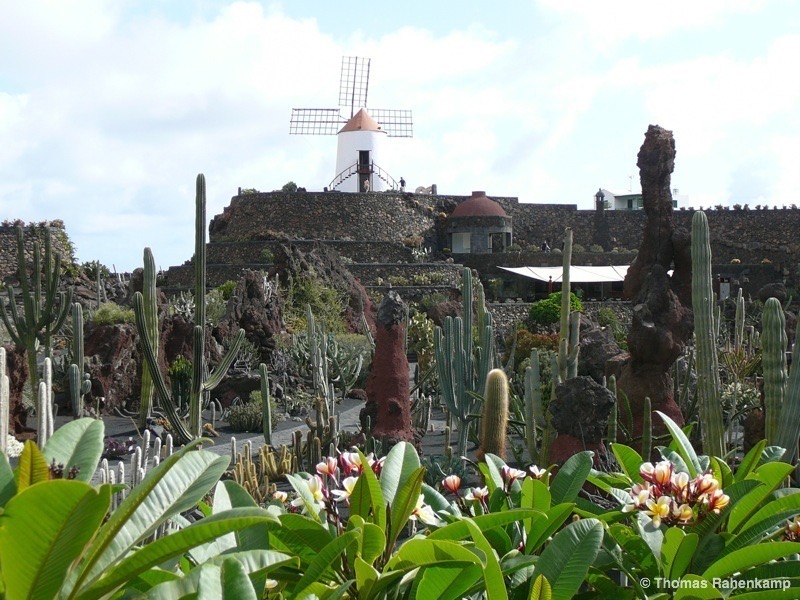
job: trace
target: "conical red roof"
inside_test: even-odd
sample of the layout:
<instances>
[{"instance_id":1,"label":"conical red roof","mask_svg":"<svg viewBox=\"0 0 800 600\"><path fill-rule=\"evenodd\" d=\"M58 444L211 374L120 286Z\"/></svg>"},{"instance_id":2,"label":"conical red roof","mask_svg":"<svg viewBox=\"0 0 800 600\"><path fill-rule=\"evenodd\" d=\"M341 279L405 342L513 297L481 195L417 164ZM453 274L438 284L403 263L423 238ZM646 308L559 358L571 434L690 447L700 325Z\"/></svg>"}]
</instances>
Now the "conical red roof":
<instances>
[{"instance_id":1,"label":"conical red roof","mask_svg":"<svg viewBox=\"0 0 800 600\"><path fill-rule=\"evenodd\" d=\"M507 215L501 205L487 197L485 191L472 191L472 197L460 203L449 216L454 217L489 216L507 217Z\"/></svg>"},{"instance_id":2,"label":"conical red roof","mask_svg":"<svg viewBox=\"0 0 800 600\"><path fill-rule=\"evenodd\" d=\"M381 127L375 119L374 119L362 108L345 124L339 132L340 133L352 131L382 131Z\"/></svg>"}]
</instances>

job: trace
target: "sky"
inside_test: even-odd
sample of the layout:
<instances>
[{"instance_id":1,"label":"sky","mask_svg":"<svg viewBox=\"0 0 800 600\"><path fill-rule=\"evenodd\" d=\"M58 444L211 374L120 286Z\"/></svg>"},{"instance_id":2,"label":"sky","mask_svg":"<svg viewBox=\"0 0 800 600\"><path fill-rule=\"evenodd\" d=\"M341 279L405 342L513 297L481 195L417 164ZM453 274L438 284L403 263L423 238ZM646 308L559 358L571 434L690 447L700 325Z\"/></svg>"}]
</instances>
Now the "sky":
<instances>
[{"instance_id":1,"label":"sky","mask_svg":"<svg viewBox=\"0 0 800 600\"><path fill-rule=\"evenodd\" d=\"M672 185L695 207L738 204L795 204L800 188L800 3L791 0L673 0L668 4L635 0L557 0L356 2L349 0L224 1L204 0L0 0L0 220L64 220L79 262L97 260L122 272L141 266L143 247L149 246L162 269L190 259L194 244L194 181L202 171L208 183L208 219L222 212L240 187L271 192L291 180L311 191L321 190L335 177L336 137L288 135L291 108L336 108L342 56L371 58L368 107L413 110L414 137L387 139L381 167L412 189L436 183L440 194L469 195L473 189L532 203L566 203L589 209L598 187L621 193L640 191L636 157L649 123L674 131L677 153Z\"/></svg>"}]
</instances>

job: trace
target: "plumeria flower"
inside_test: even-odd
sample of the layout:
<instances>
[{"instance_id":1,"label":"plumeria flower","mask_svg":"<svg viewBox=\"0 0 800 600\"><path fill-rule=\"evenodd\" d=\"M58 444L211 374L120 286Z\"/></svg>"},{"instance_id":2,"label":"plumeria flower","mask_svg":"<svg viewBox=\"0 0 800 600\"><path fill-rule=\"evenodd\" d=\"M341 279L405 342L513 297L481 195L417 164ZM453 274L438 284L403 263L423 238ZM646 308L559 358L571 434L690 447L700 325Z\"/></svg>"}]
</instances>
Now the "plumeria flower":
<instances>
[{"instance_id":1,"label":"plumeria flower","mask_svg":"<svg viewBox=\"0 0 800 600\"><path fill-rule=\"evenodd\" d=\"M729 504L730 498L720 489L716 489L706 496L706 503L710 512L718 513Z\"/></svg>"},{"instance_id":2,"label":"plumeria flower","mask_svg":"<svg viewBox=\"0 0 800 600\"><path fill-rule=\"evenodd\" d=\"M689 505L684 503L679 506L675 505L672 512L674 518L685 522L691 520L694 514L692 509Z\"/></svg>"},{"instance_id":3,"label":"plumeria flower","mask_svg":"<svg viewBox=\"0 0 800 600\"><path fill-rule=\"evenodd\" d=\"M535 465L531 465L528 469L532 477L537 478L535 479L540 479L547 473L547 469L541 469Z\"/></svg>"},{"instance_id":4,"label":"plumeria flower","mask_svg":"<svg viewBox=\"0 0 800 600\"><path fill-rule=\"evenodd\" d=\"M788 541L796 541L800 540L800 516L793 518L786 527L784 534L784 539Z\"/></svg>"},{"instance_id":5,"label":"plumeria flower","mask_svg":"<svg viewBox=\"0 0 800 600\"><path fill-rule=\"evenodd\" d=\"M672 501L669 496L660 496L656 502L651 499L646 500L647 509L645 513L651 516L654 526L659 527L661 523L661 519L668 517L670 514L670 509Z\"/></svg>"},{"instance_id":6,"label":"plumeria flower","mask_svg":"<svg viewBox=\"0 0 800 600\"><path fill-rule=\"evenodd\" d=\"M631 488L630 493L633 501L629 504L627 504L622 508L623 512L630 512L635 509L644 507L650 498L651 492L651 488L649 483L642 484L636 484Z\"/></svg>"},{"instance_id":7,"label":"plumeria flower","mask_svg":"<svg viewBox=\"0 0 800 600\"><path fill-rule=\"evenodd\" d=\"M679 499L684 501L688 499L689 493L689 477L688 473L682 472L680 473L673 473L671 480L671 487L673 492Z\"/></svg>"},{"instance_id":8,"label":"plumeria flower","mask_svg":"<svg viewBox=\"0 0 800 600\"><path fill-rule=\"evenodd\" d=\"M461 483L461 478L457 475L449 475L442 480L442 485L446 491L458 495L458 491L460 487Z\"/></svg>"},{"instance_id":9,"label":"plumeria flower","mask_svg":"<svg viewBox=\"0 0 800 600\"><path fill-rule=\"evenodd\" d=\"M700 500L705 499L706 496L713 493L719 489L719 482L709 473L698 474L696 479L692 483L692 488L694 493L698 498Z\"/></svg>"},{"instance_id":10,"label":"plumeria flower","mask_svg":"<svg viewBox=\"0 0 800 600\"><path fill-rule=\"evenodd\" d=\"M669 484L671 480L673 472L673 464L669 461L661 461L655 465L652 475L653 479L653 483L655 483L663 488Z\"/></svg>"},{"instance_id":11,"label":"plumeria flower","mask_svg":"<svg viewBox=\"0 0 800 600\"><path fill-rule=\"evenodd\" d=\"M380 476L386 459L385 455L379 459L372 459L372 453L367 457L370 461L370 466L376 475L376 476Z\"/></svg>"},{"instance_id":12,"label":"plumeria flower","mask_svg":"<svg viewBox=\"0 0 800 600\"><path fill-rule=\"evenodd\" d=\"M429 525L434 525L439 523L439 520L431 506L424 504L424 495L420 494L415 508L409 518L410 520L414 521L418 520Z\"/></svg>"},{"instance_id":13,"label":"plumeria flower","mask_svg":"<svg viewBox=\"0 0 800 600\"><path fill-rule=\"evenodd\" d=\"M288 494L286 492L282 491L276 491L272 494L273 499L277 500L282 503L286 502L288 498Z\"/></svg>"},{"instance_id":14,"label":"plumeria flower","mask_svg":"<svg viewBox=\"0 0 800 600\"><path fill-rule=\"evenodd\" d=\"M642 478L648 481L652 482L652 478L654 471L654 465L650 462L644 462L640 468L640 474Z\"/></svg>"},{"instance_id":15,"label":"plumeria flower","mask_svg":"<svg viewBox=\"0 0 800 600\"><path fill-rule=\"evenodd\" d=\"M363 468L360 455L356 452L344 452L339 456L339 460L342 466L342 470L344 474L349 475L359 474L362 472Z\"/></svg>"},{"instance_id":16,"label":"plumeria flower","mask_svg":"<svg viewBox=\"0 0 800 600\"><path fill-rule=\"evenodd\" d=\"M514 481L526 477L526 472L521 470L510 467L504 465L501 469L501 474L502 478L506 485L507 490L508 488L509 490Z\"/></svg>"},{"instance_id":17,"label":"plumeria flower","mask_svg":"<svg viewBox=\"0 0 800 600\"><path fill-rule=\"evenodd\" d=\"M338 466L336 457L327 457L325 461L321 462L316 465L316 470L318 474L322 476L326 476L335 477L338 471Z\"/></svg>"},{"instance_id":18,"label":"plumeria flower","mask_svg":"<svg viewBox=\"0 0 800 600\"><path fill-rule=\"evenodd\" d=\"M348 500L352 493L358 480L358 477L351 476L344 479L341 483L343 489L339 489L331 490L331 493L337 501L342 502L340 501Z\"/></svg>"},{"instance_id":19,"label":"plumeria flower","mask_svg":"<svg viewBox=\"0 0 800 600\"><path fill-rule=\"evenodd\" d=\"M480 488L473 488L465 495L464 499L469 502L476 501L485 502L489 495L488 487L484 487Z\"/></svg>"},{"instance_id":20,"label":"plumeria flower","mask_svg":"<svg viewBox=\"0 0 800 600\"><path fill-rule=\"evenodd\" d=\"M305 482L315 501L322 505L325 503L325 489L323 479L318 475L315 476L305 481ZM302 497L299 497L292 501L292 506L302 506L304 502Z\"/></svg>"}]
</instances>

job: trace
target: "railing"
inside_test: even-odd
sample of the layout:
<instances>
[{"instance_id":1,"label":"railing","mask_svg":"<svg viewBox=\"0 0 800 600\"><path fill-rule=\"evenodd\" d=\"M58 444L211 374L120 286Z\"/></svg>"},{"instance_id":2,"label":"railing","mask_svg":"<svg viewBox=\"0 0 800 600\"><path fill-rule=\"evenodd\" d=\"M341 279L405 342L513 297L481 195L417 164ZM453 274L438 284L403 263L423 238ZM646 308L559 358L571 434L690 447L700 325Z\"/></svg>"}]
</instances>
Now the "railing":
<instances>
[{"instance_id":1,"label":"railing","mask_svg":"<svg viewBox=\"0 0 800 600\"><path fill-rule=\"evenodd\" d=\"M331 182L328 187L329 190L334 190L346 180L350 177L361 172L366 167L368 167L369 173L377 176L389 185L392 190L396 190L400 188L399 183L373 161L366 165L362 163L354 163L339 173Z\"/></svg>"}]
</instances>

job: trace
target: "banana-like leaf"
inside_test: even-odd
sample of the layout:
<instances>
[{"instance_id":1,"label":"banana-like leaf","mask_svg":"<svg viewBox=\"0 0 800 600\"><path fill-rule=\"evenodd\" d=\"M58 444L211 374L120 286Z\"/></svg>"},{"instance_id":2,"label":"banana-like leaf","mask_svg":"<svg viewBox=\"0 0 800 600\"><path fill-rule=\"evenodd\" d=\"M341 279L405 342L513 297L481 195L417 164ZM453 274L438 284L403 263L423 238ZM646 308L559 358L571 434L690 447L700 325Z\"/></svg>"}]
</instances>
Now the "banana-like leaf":
<instances>
[{"instance_id":1,"label":"banana-like leaf","mask_svg":"<svg viewBox=\"0 0 800 600\"><path fill-rule=\"evenodd\" d=\"M128 496L113 513L101 529L80 566L80 574L75 583L74 593L97 580L108 569L117 563L141 540L152 533L158 526L173 516L194 507L219 479L229 464L229 457L216 455L206 451L194 451L200 440L186 445L179 451L166 459L149 473L141 483L132 489Z\"/></svg>"},{"instance_id":2,"label":"banana-like leaf","mask_svg":"<svg viewBox=\"0 0 800 600\"><path fill-rule=\"evenodd\" d=\"M464 593L471 588L481 575L481 567L475 564L455 563L446 563L425 567L414 579L411 591L411 598L428 598L440 600L457 600L464 597ZM490 598L503 598L508 596L495 596L489 595Z\"/></svg>"},{"instance_id":3,"label":"banana-like leaf","mask_svg":"<svg viewBox=\"0 0 800 600\"><path fill-rule=\"evenodd\" d=\"M763 465L748 475L747 480L755 480L764 484L751 491L735 504L731 510L728 522L728 531L737 532L764 503L772 492L783 482L794 469L793 465L780 462L771 462Z\"/></svg>"},{"instance_id":4,"label":"banana-like leaf","mask_svg":"<svg viewBox=\"0 0 800 600\"><path fill-rule=\"evenodd\" d=\"M679 579L685 573L691 562L697 547L699 540L697 535L691 533L687 534L681 529L677 527L671 527L666 532L661 548L661 553L660 560L665 578L670 579Z\"/></svg>"},{"instance_id":5,"label":"banana-like leaf","mask_svg":"<svg viewBox=\"0 0 800 600\"><path fill-rule=\"evenodd\" d=\"M723 578L767 562L795 554L800 553L800 543L794 542L773 542L766 544L759 544L734 551L716 561L703 572L702 576L708 579Z\"/></svg>"},{"instance_id":6,"label":"banana-like leaf","mask_svg":"<svg viewBox=\"0 0 800 600\"><path fill-rule=\"evenodd\" d=\"M643 480L640 474L640 467L644 461L639 453L628 446L618 443L612 443L611 448L614 455L623 472L635 483L642 483Z\"/></svg>"},{"instance_id":7,"label":"banana-like leaf","mask_svg":"<svg viewBox=\"0 0 800 600\"><path fill-rule=\"evenodd\" d=\"M25 488L8 501L0 519L0 560L7 598L56 598L70 568L100 527L109 507L111 494L109 485L96 489L84 482L60 479L44 482Z\"/></svg>"},{"instance_id":8,"label":"banana-like leaf","mask_svg":"<svg viewBox=\"0 0 800 600\"><path fill-rule=\"evenodd\" d=\"M11 468L8 458L5 453L0 453L0 508L4 507L10 498L11 499L17 492L17 488L13 470Z\"/></svg>"},{"instance_id":9,"label":"banana-like leaf","mask_svg":"<svg viewBox=\"0 0 800 600\"><path fill-rule=\"evenodd\" d=\"M593 453L589 451L585 451L574 455L566 461L552 481L550 488L553 503L558 504L566 502L574 502L587 477L591 471Z\"/></svg>"},{"instance_id":10,"label":"banana-like leaf","mask_svg":"<svg viewBox=\"0 0 800 600\"><path fill-rule=\"evenodd\" d=\"M20 492L32 485L36 483L47 481L50 479L50 472L48 464L38 447L33 441L29 440L25 444L18 463L17 467L14 472L17 492Z\"/></svg>"},{"instance_id":11,"label":"banana-like leaf","mask_svg":"<svg viewBox=\"0 0 800 600\"><path fill-rule=\"evenodd\" d=\"M350 499L350 508L351 514L360 516L367 522L373 523L385 531L387 518L386 505L380 483L375 474L369 466L366 457L359 451L361 462L365 467L357 482Z\"/></svg>"},{"instance_id":12,"label":"banana-like leaf","mask_svg":"<svg viewBox=\"0 0 800 600\"><path fill-rule=\"evenodd\" d=\"M342 555L351 544L357 543L358 531L350 531L342 534L333 540L324 548L319 553L309 565L293 592L294 596L298 597L314 583L329 583L319 581L324 574L331 571L337 573L341 571L341 559Z\"/></svg>"},{"instance_id":13,"label":"banana-like leaf","mask_svg":"<svg viewBox=\"0 0 800 600\"><path fill-rule=\"evenodd\" d=\"M553 597L551 585L543 575L539 575L532 581L530 593L528 597L529 600L552 600Z\"/></svg>"},{"instance_id":14,"label":"banana-like leaf","mask_svg":"<svg viewBox=\"0 0 800 600\"><path fill-rule=\"evenodd\" d=\"M569 600L576 595L587 574L589 568L595 559L603 540L603 527L599 520L593 519L584 519L571 523L556 535L541 555L536 567L536 575L542 575L552 584L553 600Z\"/></svg>"},{"instance_id":15,"label":"banana-like leaf","mask_svg":"<svg viewBox=\"0 0 800 600\"><path fill-rule=\"evenodd\" d=\"M47 441L42 453L48 465L53 461L64 466L65 472L74 467L78 467L78 472L75 479L89 483L92 479L103 452L104 425L101 419L83 418L67 423L55 431Z\"/></svg>"},{"instance_id":16,"label":"banana-like leaf","mask_svg":"<svg viewBox=\"0 0 800 600\"><path fill-rule=\"evenodd\" d=\"M383 496L384 502L391 505L398 490L420 466L419 458L413 446L406 442L400 442L391 449L387 456L381 473L380 484Z\"/></svg>"},{"instance_id":17,"label":"banana-like leaf","mask_svg":"<svg viewBox=\"0 0 800 600\"><path fill-rule=\"evenodd\" d=\"M766 440L761 440L756 444L754 445L744 457L736 471L735 478L736 481L744 480L758 465L759 460L766 446Z\"/></svg>"},{"instance_id":18,"label":"banana-like leaf","mask_svg":"<svg viewBox=\"0 0 800 600\"><path fill-rule=\"evenodd\" d=\"M704 471L697 455L688 438L681 428L667 415L659 411L654 411L661 417L671 434L678 453L683 459L688 471L690 478L696 477L698 473Z\"/></svg>"}]
</instances>

